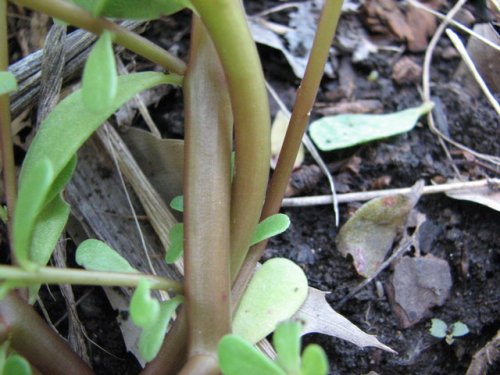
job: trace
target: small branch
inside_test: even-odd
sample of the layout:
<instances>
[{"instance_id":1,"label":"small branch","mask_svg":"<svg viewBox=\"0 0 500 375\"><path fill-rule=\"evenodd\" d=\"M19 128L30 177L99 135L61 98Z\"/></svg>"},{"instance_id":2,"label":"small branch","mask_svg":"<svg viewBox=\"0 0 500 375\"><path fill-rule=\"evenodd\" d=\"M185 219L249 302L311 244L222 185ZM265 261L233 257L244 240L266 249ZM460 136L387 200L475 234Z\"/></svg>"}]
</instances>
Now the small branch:
<instances>
[{"instance_id":1,"label":"small branch","mask_svg":"<svg viewBox=\"0 0 500 375\"><path fill-rule=\"evenodd\" d=\"M500 183L500 179L485 179L471 182L462 182L445 184L430 186L424 186L422 194L424 195L440 193L444 193L449 191L469 189L478 189L490 186L490 184L496 185ZM376 190L374 191L340 194L336 195L339 203L344 203L366 201L376 198L402 194L408 194L411 192L411 188L401 188L399 189ZM288 198L284 198L282 207L297 207L321 205L327 205L332 203L332 195L321 195L319 196Z\"/></svg>"},{"instance_id":2,"label":"small branch","mask_svg":"<svg viewBox=\"0 0 500 375\"><path fill-rule=\"evenodd\" d=\"M447 28L446 32L448 36L457 50L483 92L490 103L498 115L500 115L500 106L491 92L482 78L474 63L468 53L465 47L461 41L458 37L451 29Z\"/></svg>"},{"instance_id":3,"label":"small branch","mask_svg":"<svg viewBox=\"0 0 500 375\"><path fill-rule=\"evenodd\" d=\"M105 272L66 268L42 267L35 271L29 272L17 267L0 265L0 280L15 281L27 285L36 283L59 284L94 285L101 286L114 286L133 287L137 286L140 280L145 278L151 282L151 288L156 289L170 291L177 293L181 293L183 289L182 285L176 281L162 277L139 273L127 273Z\"/></svg>"},{"instance_id":4,"label":"small branch","mask_svg":"<svg viewBox=\"0 0 500 375\"><path fill-rule=\"evenodd\" d=\"M59 0L10 0L15 4L45 13L50 16L61 20L77 27L82 28L99 35L105 30L111 31L114 35L113 41L153 62L162 66L171 72L182 75L186 71L186 66L183 61L157 45L146 39L121 27L106 19L102 18L96 18L81 8L67 1Z\"/></svg>"}]
</instances>

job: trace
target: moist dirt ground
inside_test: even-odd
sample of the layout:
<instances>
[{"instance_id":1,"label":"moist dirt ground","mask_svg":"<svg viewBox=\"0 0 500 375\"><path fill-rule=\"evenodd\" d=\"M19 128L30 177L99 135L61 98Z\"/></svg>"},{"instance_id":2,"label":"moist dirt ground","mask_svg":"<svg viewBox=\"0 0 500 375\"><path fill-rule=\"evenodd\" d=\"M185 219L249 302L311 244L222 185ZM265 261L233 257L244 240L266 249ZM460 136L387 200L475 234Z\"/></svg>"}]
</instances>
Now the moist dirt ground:
<instances>
[{"instance_id":1,"label":"moist dirt ground","mask_svg":"<svg viewBox=\"0 0 500 375\"><path fill-rule=\"evenodd\" d=\"M303 338L305 343L319 343L325 350L330 360L330 374L366 374L372 371L381 374L464 374L474 354L494 337L499 328L500 294L500 217L498 212L476 203L451 199L443 194L422 196L415 208L427 217L425 229L420 232L421 255L430 254L448 262L452 277L452 287L444 305L435 307L415 325L405 329L399 329L384 287L392 273L391 266L337 310L367 333L377 335L380 341L397 351L397 355L370 348L361 349L349 343L328 336L311 334ZM412 186L419 179L442 182L455 176L451 161L447 158L437 136L430 131L426 121L424 117L415 129L405 134L347 149L322 154L337 181L338 190L342 193ZM298 263L306 272L311 286L329 292L326 300L334 306L364 279L356 273L351 259L343 257L336 248L335 239L337 234L332 207L328 205L296 208L283 208L282 212L290 216L292 225L286 233L270 241L265 257L285 256ZM452 78L460 62L459 55L445 56L436 52L431 67L432 94L439 99L439 110L446 120L450 137L480 153L500 155L500 125L494 110L482 96L472 97ZM98 374L137 374L141 366L126 349L116 320L118 312L112 310L101 288L76 287L74 296L79 299L78 314L92 342L89 346L93 365ZM395 52L379 51L356 63L352 62L348 53L338 52L331 60L337 63L345 59L350 67L352 84L351 101L378 99L385 114L421 104L420 80L398 84L392 77L395 60ZM280 52L264 46L258 46L267 78L290 109L299 82ZM188 37L188 15L183 14L148 26L146 35L156 42L172 47L172 36L179 54L186 57ZM175 91L150 110L165 136L182 137L182 101L180 93ZM498 177L498 171L485 166L451 146L452 161L463 176L472 180L488 177ZM451 345L430 335L430 318L439 318L448 323L460 321L468 326L470 333L458 339ZM323 80L317 100L327 106L337 104L343 100L338 76ZM57 287L42 290L42 297L52 322L57 322L66 311ZM330 194L325 177L306 189L301 195ZM344 224L361 203L340 204L340 224ZM248 10L251 15L281 2L250 2ZM402 56L410 57L417 65L422 66L424 52L412 53L403 51ZM443 37L437 45L437 52L448 50L451 43ZM494 363L489 367L488 374L500 374L500 366ZM63 334L67 329L67 320L63 319L57 327ZM315 164L311 156L306 156L304 166ZM472 6L468 10L475 16L478 9ZM273 115L277 109L276 103L272 103ZM313 118L319 117L318 111L313 111ZM415 256L413 250L404 256ZM125 62L131 56L124 54Z\"/></svg>"}]
</instances>

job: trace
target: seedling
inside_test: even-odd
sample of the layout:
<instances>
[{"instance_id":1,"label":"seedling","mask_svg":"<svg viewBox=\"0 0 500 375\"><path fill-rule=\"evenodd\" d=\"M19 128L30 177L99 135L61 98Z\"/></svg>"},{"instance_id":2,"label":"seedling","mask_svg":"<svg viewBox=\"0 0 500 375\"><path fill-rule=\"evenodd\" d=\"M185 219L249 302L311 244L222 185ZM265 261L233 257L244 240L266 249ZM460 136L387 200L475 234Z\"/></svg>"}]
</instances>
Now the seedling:
<instances>
[{"instance_id":1,"label":"seedling","mask_svg":"<svg viewBox=\"0 0 500 375\"><path fill-rule=\"evenodd\" d=\"M439 339L443 339L444 338L447 344L451 345L457 337L461 337L468 334L469 332L467 325L459 321L456 322L448 326L445 322L437 318L433 318L431 327L429 330L431 335Z\"/></svg>"}]
</instances>

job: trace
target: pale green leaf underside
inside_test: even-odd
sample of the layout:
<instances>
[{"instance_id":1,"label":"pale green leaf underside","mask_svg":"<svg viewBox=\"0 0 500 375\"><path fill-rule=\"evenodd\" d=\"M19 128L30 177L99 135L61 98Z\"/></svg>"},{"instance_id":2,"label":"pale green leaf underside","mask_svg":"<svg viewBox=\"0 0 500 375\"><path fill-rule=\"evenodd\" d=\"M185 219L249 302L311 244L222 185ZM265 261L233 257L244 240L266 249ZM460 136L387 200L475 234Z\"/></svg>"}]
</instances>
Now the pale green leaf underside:
<instances>
[{"instance_id":1,"label":"pale green leaf underside","mask_svg":"<svg viewBox=\"0 0 500 375\"><path fill-rule=\"evenodd\" d=\"M139 344L139 348L142 358L149 362L157 355L163 342L164 337L167 331L168 325L177 307L183 302L184 298L181 296L177 296L167 301L161 302L159 315L156 321L148 327L144 328L140 336Z\"/></svg>"},{"instance_id":2,"label":"pale green leaf underside","mask_svg":"<svg viewBox=\"0 0 500 375\"><path fill-rule=\"evenodd\" d=\"M311 137L320 150L325 151L330 151L348 147L388 137L406 132L412 129L415 125L419 117L428 112L433 108L433 103L425 103L420 106L389 114L377 114L373 115L361 114L348 114L324 117L311 123L309 131Z\"/></svg>"},{"instance_id":3,"label":"pale green leaf underside","mask_svg":"<svg viewBox=\"0 0 500 375\"><path fill-rule=\"evenodd\" d=\"M288 319L296 313L307 297L308 289L307 279L302 269L290 260L282 258L274 258L264 263L257 271L250 282L233 319L233 332L254 344L262 339L275 330L278 323Z\"/></svg>"},{"instance_id":4,"label":"pale green leaf underside","mask_svg":"<svg viewBox=\"0 0 500 375\"><path fill-rule=\"evenodd\" d=\"M141 279L134 293L130 302L130 315L133 322L138 326L144 328L148 327L154 324L159 317L160 311L160 304L158 300L151 297L151 283L146 279Z\"/></svg>"},{"instance_id":5,"label":"pale green leaf underside","mask_svg":"<svg viewBox=\"0 0 500 375\"><path fill-rule=\"evenodd\" d=\"M287 375L279 366L248 342L236 335L226 335L219 341L218 350L219 365L223 374L224 375Z\"/></svg>"},{"instance_id":6,"label":"pale green leaf underside","mask_svg":"<svg viewBox=\"0 0 500 375\"><path fill-rule=\"evenodd\" d=\"M17 82L15 77L11 72L7 71L0 71L0 95L8 94L17 90Z\"/></svg>"},{"instance_id":7,"label":"pale green leaf underside","mask_svg":"<svg viewBox=\"0 0 500 375\"><path fill-rule=\"evenodd\" d=\"M105 30L96 42L88 56L84 69L82 79L82 90L83 98L86 108L93 112L97 112L104 111L113 104L114 99L117 94L117 74L116 63L112 45L111 33Z\"/></svg>"},{"instance_id":8,"label":"pale green leaf underside","mask_svg":"<svg viewBox=\"0 0 500 375\"><path fill-rule=\"evenodd\" d=\"M430 321L432 321L432 325L430 329L430 331L431 335L437 338L443 338L446 336L447 332L447 324L443 321L439 319L435 318L434 318Z\"/></svg>"},{"instance_id":9,"label":"pale green leaf underside","mask_svg":"<svg viewBox=\"0 0 500 375\"><path fill-rule=\"evenodd\" d=\"M139 272L131 266L129 262L104 242L94 239L87 239L78 246L76 253L76 263L88 270L96 271L111 272L134 273Z\"/></svg>"},{"instance_id":10,"label":"pale green leaf underside","mask_svg":"<svg viewBox=\"0 0 500 375\"><path fill-rule=\"evenodd\" d=\"M141 0L107 0L102 7L102 0L71 0L76 4L94 14L98 14L102 16L114 18L133 19L155 19L161 16L169 15L181 10L186 7L191 8L191 3L187 0L151 0L147 1Z\"/></svg>"}]
</instances>

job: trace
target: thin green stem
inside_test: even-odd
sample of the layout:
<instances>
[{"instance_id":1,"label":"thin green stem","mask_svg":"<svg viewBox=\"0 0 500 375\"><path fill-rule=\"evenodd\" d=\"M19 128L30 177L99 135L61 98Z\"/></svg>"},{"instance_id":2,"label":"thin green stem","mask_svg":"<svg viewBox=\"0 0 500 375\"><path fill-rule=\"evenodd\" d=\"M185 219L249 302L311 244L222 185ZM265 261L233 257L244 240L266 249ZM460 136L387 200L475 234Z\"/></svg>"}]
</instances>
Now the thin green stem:
<instances>
[{"instance_id":1,"label":"thin green stem","mask_svg":"<svg viewBox=\"0 0 500 375\"><path fill-rule=\"evenodd\" d=\"M14 3L46 14L80 28L85 29L98 35L104 30L110 30L114 35L113 41L132 51L161 66L174 73L182 75L186 69L186 65L183 61L157 45L133 32L127 30L104 18L96 18L86 11L72 4L68 1L60 0L10 0Z\"/></svg>"},{"instance_id":2,"label":"thin green stem","mask_svg":"<svg viewBox=\"0 0 500 375\"><path fill-rule=\"evenodd\" d=\"M342 0L326 0L320 18L304 77L299 87L291 118L277 165L272 177L262 213L261 220L279 211L300 145L309 120L310 115L323 74L325 64L329 54L329 49L333 39L341 12ZM238 277L236 292L233 296L240 296L254 271L256 265L264 251L267 241L264 241L252 247Z\"/></svg>"},{"instance_id":3,"label":"thin green stem","mask_svg":"<svg viewBox=\"0 0 500 375\"><path fill-rule=\"evenodd\" d=\"M231 206L231 274L233 281L247 254L250 242L261 213L267 187L270 157L270 119L268 99L261 65L257 50L247 24L243 7L240 1L230 0L191 0L200 15L212 38L222 63L228 84L235 125L235 145L236 153L235 174L232 185Z\"/></svg>"},{"instance_id":4,"label":"thin green stem","mask_svg":"<svg viewBox=\"0 0 500 375\"><path fill-rule=\"evenodd\" d=\"M13 148L11 129L11 124L9 100L9 94L0 95L0 143L2 166L4 191L6 196L8 215L8 224L9 238L12 238L12 221L17 192L16 183L16 177ZM7 8L7 4L6 0L0 0L0 71L6 71L8 67L8 53Z\"/></svg>"},{"instance_id":5,"label":"thin green stem","mask_svg":"<svg viewBox=\"0 0 500 375\"><path fill-rule=\"evenodd\" d=\"M185 121L184 214L184 242L185 288L189 343L188 347L189 357L198 364L207 362L207 372L216 360L217 345L222 336L230 332L231 326L230 299L230 271L229 267L230 247L230 164L232 141L232 120L231 105L223 70L212 42L202 22L197 16L193 16L189 65L184 81ZM211 361L204 360L212 357Z\"/></svg>"},{"instance_id":6,"label":"thin green stem","mask_svg":"<svg viewBox=\"0 0 500 375\"><path fill-rule=\"evenodd\" d=\"M0 280L16 281L16 283L29 285L37 283L56 284L98 285L101 286L114 286L133 287L137 286L140 280L145 278L151 282L151 288L156 289L176 292L180 294L183 290L182 284L176 281L162 277L147 274L137 273L123 273L92 271L78 269L47 267L41 267L34 271L26 271L21 268L1 265L0 268Z\"/></svg>"}]
</instances>

